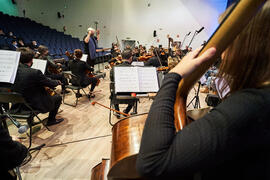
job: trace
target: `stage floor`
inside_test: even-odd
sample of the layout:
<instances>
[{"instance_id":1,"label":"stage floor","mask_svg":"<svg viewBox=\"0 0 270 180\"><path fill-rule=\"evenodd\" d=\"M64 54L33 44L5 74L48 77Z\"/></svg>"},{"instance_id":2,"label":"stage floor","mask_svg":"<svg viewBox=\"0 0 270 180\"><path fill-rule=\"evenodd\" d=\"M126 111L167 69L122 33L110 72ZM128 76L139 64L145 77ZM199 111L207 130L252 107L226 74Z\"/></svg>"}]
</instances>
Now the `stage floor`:
<instances>
[{"instance_id":1,"label":"stage floor","mask_svg":"<svg viewBox=\"0 0 270 180\"><path fill-rule=\"evenodd\" d=\"M110 103L109 96L110 96L109 85L109 71L106 71L107 75L105 79L101 79L100 85L96 87L95 91L96 97L90 101L89 101L86 95L79 99L77 107L73 107L62 104L60 109L64 110L56 116L64 118L64 122L54 126L50 126L51 132L47 131L43 126L41 130L34 134L32 148L45 142L46 146L39 151L32 153L33 159L27 164L20 168L22 176L24 180L48 180L52 179L75 180L89 180L91 176L91 168L101 162L102 158L110 158L112 136L111 135L111 131L112 127L109 123L109 110L106 109L98 105L93 106L90 102L96 101L109 107ZM138 113L143 113L148 112L152 102L152 100L144 97L138 104ZM75 102L75 95L71 93L65 97L67 102ZM205 100L206 95L200 93L200 101L202 107L206 107ZM194 89L192 89L188 99L188 103L194 96ZM12 125L10 128L11 134L15 134L16 129ZM116 123L118 119L112 115L112 123ZM42 114L38 117L44 118L49 114ZM126 105L121 105L119 109L123 109ZM23 141L24 145L28 145L27 141ZM192 109L192 104L191 106L187 109Z\"/></svg>"}]
</instances>

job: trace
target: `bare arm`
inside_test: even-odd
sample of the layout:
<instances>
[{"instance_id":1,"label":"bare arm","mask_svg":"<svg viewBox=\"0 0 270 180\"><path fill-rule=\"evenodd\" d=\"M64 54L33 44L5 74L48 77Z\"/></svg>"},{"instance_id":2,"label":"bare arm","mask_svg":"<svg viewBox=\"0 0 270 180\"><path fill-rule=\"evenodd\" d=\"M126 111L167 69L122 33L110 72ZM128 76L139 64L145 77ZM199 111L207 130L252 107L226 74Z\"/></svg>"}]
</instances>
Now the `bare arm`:
<instances>
[{"instance_id":1,"label":"bare arm","mask_svg":"<svg viewBox=\"0 0 270 180\"><path fill-rule=\"evenodd\" d=\"M90 31L89 31L85 39L84 40L85 43L88 43L90 39Z\"/></svg>"}]
</instances>

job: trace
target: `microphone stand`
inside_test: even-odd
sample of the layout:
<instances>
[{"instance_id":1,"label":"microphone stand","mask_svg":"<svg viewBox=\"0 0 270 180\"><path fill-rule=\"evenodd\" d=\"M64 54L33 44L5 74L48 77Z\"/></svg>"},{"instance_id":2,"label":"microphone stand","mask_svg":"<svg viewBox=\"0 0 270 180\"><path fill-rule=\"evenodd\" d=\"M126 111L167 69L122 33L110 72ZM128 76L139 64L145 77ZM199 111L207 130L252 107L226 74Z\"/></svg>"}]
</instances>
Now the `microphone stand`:
<instances>
[{"instance_id":1,"label":"microphone stand","mask_svg":"<svg viewBox=\"0 0 270 180\"><path fill-rule=\"evenodd\" d=\"M190 34L190 32L186 34L181 44L180 49L181 49L186 39Z\"/></svg>"},{"instance_id":2,"label":"microphone stand","mask_svg":"<svg viewBox=\"0 0 270 180\"><path fill-rule=\"evenodd\" d=\"M189 48L191 44L194 39L194 37L198 34L203 30L204 30L204 27L200 28L202 29L196 30L195 30L194 34L188 46L188 48Z\"/></svg>"},{"instance_id":3,"label":"microphone stand","mask_svg":"<svg viewBox=\"0 0 270 180\"><path fill-rule=\"evenodd\" d=\"M198 31L196 29L191 40L188 46L188 48L189 48L196 35L198 34Z\"/></svg>"},{"instance_id":4,"label":"microphone stand","mask_svg":"<svg viewBox=\"0 0 270 180\"><path fill-rule=\"evenodd\" d=\"M29 123L30 132L29 139L29 143L28 148L27 148L29 152L31 151L40 150L47 144L42 144L36 147L32 148L31 149L32 141L32 118L31 116L28 120L27 118L28 125ZM0 114L7 117L5 118L9 118L12 121L16 121L16 119L12 117L10 113L7 111L6 110L2 105L1 107L2 113Z\"/></svg>"}]
</instances>

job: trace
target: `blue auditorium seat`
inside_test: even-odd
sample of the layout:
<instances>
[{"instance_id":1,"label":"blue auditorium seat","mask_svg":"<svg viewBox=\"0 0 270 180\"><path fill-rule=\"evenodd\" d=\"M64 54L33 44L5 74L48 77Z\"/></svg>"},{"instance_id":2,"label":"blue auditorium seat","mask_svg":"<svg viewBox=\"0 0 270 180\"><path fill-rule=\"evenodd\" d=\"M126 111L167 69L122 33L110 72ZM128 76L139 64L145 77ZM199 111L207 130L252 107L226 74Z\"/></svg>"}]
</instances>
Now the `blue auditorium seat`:
<instances>
[{"instance_id":1,"label":"blue auditorium seat","mask_svg":"<svg viewBox=\"0 0 270 180\"><path fill-rule=\"evenodd\" d=\"M29 43L32 39L37 41L39 45L42 44L48 46L48 48L57 54L64 54L66 50L68 50L72 53L74 49L82 49L83 45L82 40L81 42L78 38L74 38L70 35L66 35L62 32L59 32L55 29L50 28L49 26L45 26L32 20L28 18L24 18L20 17L10 16L1 12L0 11L0 16L1 28L5 32L7 33L11 31L17 38L19 37L24 39L25 43ZM6 39L4 40L0 39L0 44L7 43L11 43L11 39Z\"/></svg>"}]
</instances>

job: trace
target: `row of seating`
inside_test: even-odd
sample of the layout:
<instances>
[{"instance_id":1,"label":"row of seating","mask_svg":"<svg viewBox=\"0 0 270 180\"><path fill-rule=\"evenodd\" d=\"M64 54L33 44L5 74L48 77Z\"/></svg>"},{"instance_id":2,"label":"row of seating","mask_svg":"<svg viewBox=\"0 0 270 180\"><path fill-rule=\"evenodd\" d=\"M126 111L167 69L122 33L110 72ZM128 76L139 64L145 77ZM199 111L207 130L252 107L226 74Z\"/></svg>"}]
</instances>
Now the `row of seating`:
<instances>
[{"instance_id":1,"label":"row of seating","mask_svg":"<svg viewBox=\"0 0 270 180\"><path fill-rule=\"evenodd\" d=\"M31 20L28 18L17 17L4 14L0 11L0 19L1 23L0 28L7 34L11 32L18 38L22 38L26 44L30 43L33 40L37 41L38 45L44 45L48 47L51 54L57 54L58 57L64 58L68 58L64 55L65 51L73 52L74 49L84 49L83 42L77 38L73 38L71 35L67 35L62 32L57 31L41 24ZM0 46L3 46L11 44L12 38L9 38L1 36L0 39Z\"/></svg>"}]
</instances>

